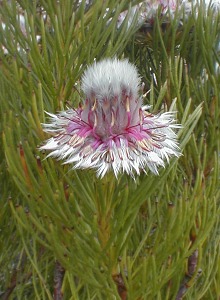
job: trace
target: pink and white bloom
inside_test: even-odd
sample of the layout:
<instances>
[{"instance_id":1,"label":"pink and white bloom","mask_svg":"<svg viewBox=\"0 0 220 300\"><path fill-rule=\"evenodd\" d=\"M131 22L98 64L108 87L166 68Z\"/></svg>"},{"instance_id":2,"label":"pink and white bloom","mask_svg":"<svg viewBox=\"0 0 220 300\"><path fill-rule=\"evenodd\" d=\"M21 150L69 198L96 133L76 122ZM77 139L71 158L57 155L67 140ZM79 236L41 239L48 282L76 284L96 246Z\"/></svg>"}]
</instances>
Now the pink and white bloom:
<instances>
[{"instance_id":1,"label":"pink and white bloom","mask_svg":"<svg viewBox=\"0 0 220 300\"><path fill-rule=\"evenodd\" d=\"M160 10L161 17L167 16L167 18L173 18L177 10L178 12L183 10L186 18L192 11L192 7L196 8L199 3L197 0L145 0L136 5L132 7L128 20L128 27L130 26L134 18L134 14L138 13L138 21L139 25L143 25L145 23L152 24L154 21L158 13L158 10ZM220 0L203 0L207 8L210 3L212 3L212 7L216 9L218 7ZM127 15L128 11L124 11L119 15L118 22L118 27L120 27L124 20Z\"/></svg>"},{"instance_id":2,"label":"pink and white bloom","mask_svg":"<svg viewBox=\"0 0 220 300\"><path fill-rule=\"evenodd\" d=\"M158 12L159 9L162 17L166 15L172 18L175 14L176 11L184 11L185 17L191 14L192 9L197 10L199 4L200 6L200 1L196 0L145 0L134 6L131 10L128 20L128 27L130 26L134 18L134 14L138 12L138 21L140 26L144 23L153 23ZM220 0L204 0L203 3L206 9L210 6L214 11L219 12L220 8ZM124 11L119 15L118 22L118 27L120 27L124 20L127 15L128 11Z\"/></svg>"},{"instance_id":3,"label":"pink and white bloom","mask_svg":"<svg viewBox=\"0 0 220 300\"><path fill-rule=\"evenodd\" d=\"M138 94L140 87L140 79L135 66L131 64L126 60L107 59L97 63L96 62L86 70L82 79L82 88L85 95L85 99L82 107L61 112L57 115L48 113L51 119L49 124L44 124L44 130L53 136L41 147L41 150L51 150L50 156L65 160L64 163L73 163L75 168L83 169L92 168L96 169L98 176L103 177L109 170L113 170L116 177L121 172L125 172L133 177L135 173L139 174L142 169L145 173L149 168L153 173L158 174L158 166L165 166L165 161L169 161L170 156L174 156L178 157L180 154L176 134L174 129L180 127L175 122L173 112L167 112L156 115L147 112L148 106L142 106L142 100Z\"/></svg>"},{"instance_id":4,"label":"pink and white bloom","mask_svg":"<svg viewBox=\"0 0 220 300\"><path fill-rule=\"evenodd\" d=\"M183 4L181 0L146 0L134 6L131 10L128 20L128 27L132 23L135 13L138 12L138 22L140 26L144 23L153 23L159 9L162 16L166 15L169 11L170 16L172 17L177 9L181 9L184 5L185 8L184 2ZM118 22L118 26L119 28L127 15L128 11L124 11L119 15Z\"/></svg>"}]
</instances>

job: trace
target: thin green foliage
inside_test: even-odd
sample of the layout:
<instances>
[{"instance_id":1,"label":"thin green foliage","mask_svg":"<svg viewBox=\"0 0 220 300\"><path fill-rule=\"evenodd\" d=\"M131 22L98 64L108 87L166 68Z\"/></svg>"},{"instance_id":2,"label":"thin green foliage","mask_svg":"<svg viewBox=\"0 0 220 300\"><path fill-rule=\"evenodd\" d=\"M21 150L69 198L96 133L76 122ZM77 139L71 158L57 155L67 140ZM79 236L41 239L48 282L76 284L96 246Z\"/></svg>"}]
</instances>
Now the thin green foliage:
<instances>
[{"instance_id":1,"label":"thin green foliage","mask_svg":"<svg viewBox=\"0 0 220 300\"><path fill-rule=\"evenodd\" d=\"M118 281L128 299L175 299L183 286L187 284L185 299L215 299L220 296L219 275L219 111L219 76L216 72L219 17L211 8L206 13L202 4L187 19L183 17L180 25L178 12L164 30L161 18L157 18L151 31L144 36L138 30L138 13L128 27L132 3L109 1L102 2L71 1L67 2L18 0L11 3L7 1L0 7L1 17L6 27L1 26L0 42L5 47L1 49L0 82L0 126L3 147L0 151L1 160L0 245L0 288L5 298L8 294L17 299L53 299L55 290L54 275L57 261L65 271L61 282L63 299L123 299L118 287ZM178 134L182 156L178 159L172 159L165 169L160 170L160 175L144 174L134 179L122 174L116 179L111 172L102 179L98 179L92 170L73 170L39 152L38 147L46 137L41 124L46 120L45 111L56 112L70 106L76 107L81 101L80 78L86 66L94 60L116 56L128 58L136 64L144 81L143 102L152 106L148 109L155 114L161 111L176 111L177 122L183 125ZM127 8L129 13L120 28L116 27L119 14ZM19 9L24 13L25 24L22 28L17 17ZM190 270L190 263L198 252L194 270ZM15 285L12 279L19 278Z\"/></svg>"}]
</instances>

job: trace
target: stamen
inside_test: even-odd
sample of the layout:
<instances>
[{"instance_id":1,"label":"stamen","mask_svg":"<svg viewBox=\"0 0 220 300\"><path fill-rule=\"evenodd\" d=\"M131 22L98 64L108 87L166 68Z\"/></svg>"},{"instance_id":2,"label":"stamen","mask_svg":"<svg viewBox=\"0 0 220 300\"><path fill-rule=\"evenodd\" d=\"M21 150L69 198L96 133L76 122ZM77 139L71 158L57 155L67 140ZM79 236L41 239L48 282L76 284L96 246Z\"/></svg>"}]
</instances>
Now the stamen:
<instances>
[{"instance_id":1,"label":"stamen","mask_svg":"<svg viewBox=\"0 0 220 300\"><path fill-rule=\"evenodd\" d=\"M80 157L81 156L84 158L90 155L93 151L90 145L87 145L85 148L84 147L80 153Z\"/></svg>"},{"instance_id":2,"label":"stamen","mask_svg":"<svg viewBox=\"0 0 220 300\"><path fill-rule=\"evenodd\" d=\"M127 114L128 121L127 124L127 128L130 124L131 119L130 106L129 97L127 96L126 95L125 106Z\"/></svg>"},{"instance_id":3,"label":"stamen","mask_svg":"<svg viewBox=\"0 0 220 300\"><path fill-rule=\"evenodd\" d=\"M105 161L108 163L110 163L112 160L109 152L106 153Z\"/></svg>"},{"instance_id":4,"label":"stamen","mask_svg":"<svg viewBox=\"0 0 220 300\"><path fill-rule=\"evenodd\" d=\"M133 157L130 155L130 152L128 148L126 148L126 153L127 157L129 160L134 161Z\"/></svg>"},{"instance_id":5,"label":"stamen","mask_svg":"<svg viewBox=\"0 0 220 300\"><path fill-rule=\"evenodd\" d=\"M83 105L80 104L82 109L83 110L84 110L89 107L89 104L90 102L88 98L87 97Z\"/></svg>"},{"instance_id":6,"label":"stamen","mask_svg":"<svg viewBox=\"0 0 220 300\"><path fill-rule=\"evenodd\" d=\"M109 149L109 153L111 158L112 163L114 160L114 154L112 150L113 149Z\"/></svg>"},{"instance_id":7,"label":"stamen","mask_svg":"<svg viewBox=\"0 0 220 300\"><path fill-rule=\"evenodd\" d=\"M97 106L97 99L95 97L94 103L91 110L94 111L96 110Z\"/></svg>"},{"instance_id":8,"label":"stamen","mask_svg":"<svg viewBox=\"0 0 220 300\"><path fill-rule=\"evenodd\" d=\"M114 111L111 111L111 126L112 128L115 124L115 116Z\"/></svg>"},{"instance_id":9,"label":"stamen","mask_svg":"<svg viewBox=\"0 0 220 300\"><path fill-rule=\"evenodd\" d=\"M127 113L128 112L130 112L130 105L129 98L130 97L126 96L125 105Z\"/></svg>"},{"instance_id":10,"label":"stamen","mask_svg":"<svg viewBox=\"0 0 220 300\"><path fill-rule=\"evenodd\" d=\"M99 151L95 152L94 152L92 157L91 158L91 162L93 162L98 158L100 157L101 160L101 156Z\"/></svg>"},{"instance_id":11,"label":"stamen","mask_svg":"<svg viewBox=\"0 0 220 300\"><path fill-rule=\"evenodd\" d=\"M144 118L142 109L140 107L139 112L140 125L140 129L142 132L143 128L143 118Z\"/></svg>"},{"instance_id":12,"label":"stamen","mask_svg":"<svg viewBox=\"0 0 220 300\"><path fill-rule=\"evenodd\" d=\"M138 141L138 145L143 149L150 152L153 150L152 146L153 145L146 140L147 139L143 139L140 141Z\"/></svg>"},{"instance_id":13,"label":"stamen","mask_svg":"<svg viewBox=\"0 0 220 300\"><path fill-rule=\"evenodd\" d=\"M136 156L137 156L141 155L140 151L135 147L132 145L130 145L131 152L132 151L135 155ZM137 144L138 144L138 143L137 142Z\"/></svg>"},{"instance_id":14,"label":"stamen","mask_svg":"<svg viewBox=\"0 0 220 300\"><path fill-rule=\"evenodd\" d=\"M121 148L118 148L118 154L120 159L123 160L123 153Z\"/></svg>"},{"instance_id":15,"label":"stamen","mask_svg":"<svg viewBox=\"0 0 220 300\"><path fill-rule=\"evenodd\" d=\"M61 133L59 134L55 136L54 135L54 139L58 142L61 140L63 140L61 139L65 136L69 136L70 135L65 133Z\"/></svg>"},{"instance_id":16,"label":"stamen","mask_svg":"<svg viewBox=\"0 0 220 300\"><path fill-rule=\"evenodd\" d=\"M98 121L97 113L98 112L94 111L94 124L92 130L93 133L96 138L100 138L99 137L96 132Z\"/></svg>"},{"instance_id":17,"label":"stamen","mask_svg":"<svg viewBox=\"0 0 220 300\"><path fill-rule=\"evenodd\" d=\"M85 139L85 138L80 136L76 136L75 138L70 145L71 146L74 148L75 147L77 147L84 143Z\"/></svg>"},{"instance_id":18,"label":"stamen","mask_svg":"<svg viewBox=\"0 0 220 300\"><path fill-rule=\"evenodd\" d=\"M153 140L161 142L165 141L166 137L166 135L162 134L160 134L152 133L152 136Z\"/></svg>"},{"instance_id":19,"label":"stamen","mask_svg":"<svg viewBox=\"0 0 220 300\"><path fill-rule=\"evenodd\" d=\"M76 134L75 134L69 139L68 143L70 146L74 146L73 145L75 142L77 138L78 137L80 137Z\"/></svg>"},{"instance_id":20,"label":"stamen","mask_svg":"<svg viewBox=\"0 0 220 300\"><path fill-rule=\"evenodd\" d=\"M93 121L92 120L93 112L90 110L88 113L88 123L90 127L93 127Z\"/></svg>"}]
</instances>

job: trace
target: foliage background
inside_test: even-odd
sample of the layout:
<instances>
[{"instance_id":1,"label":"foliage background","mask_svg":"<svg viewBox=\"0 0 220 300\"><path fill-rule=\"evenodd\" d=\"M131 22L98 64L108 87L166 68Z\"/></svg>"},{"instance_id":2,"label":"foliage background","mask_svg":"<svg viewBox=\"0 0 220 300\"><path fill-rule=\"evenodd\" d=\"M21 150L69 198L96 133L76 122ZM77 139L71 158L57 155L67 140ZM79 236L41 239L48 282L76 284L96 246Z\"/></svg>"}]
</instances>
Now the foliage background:
<instances>
[{"instance_id":1,"label":"foliage background","mask_svg":"<svg viewBox=\"0 0 220 300\"><path fill-rule=\"evenodd\" d=\"M210 7L206 10L202 2L188 17L183 11L177 11L173 19L156 17L153 25L144 29L138 25L138 13L128 27L129 13L119 29L117 23L119 13L141 1L93 1L89 4L84 1L30 1L26 0L10 1L3 0L0 4L1 27L0 32L0 123L1 139L0 158L0 293L2 299L180 299L218 299L220 295L219 224L219 113L220 94L219 89L219 14ZM95 60L116 56L120 58L126 57L137 66L144 82L144 102L152 105L151 111L176 110L179 123L183 124L179 137L183 155L178 161L172 160L169 166L160 172L160 176L142 175L134 181L123 174L117 181L111 173L102 180L98 180L93 171L75 171L51 159L45 159L45 154L39 152L38 147L47 137L40 124L45 121L45 111L54 112L64 109L68 106L76 107L83 98L80 88L80 77L87 65ZM24 16L25 22L19 21L19 14Z\"/></svg>"}]
</instances>

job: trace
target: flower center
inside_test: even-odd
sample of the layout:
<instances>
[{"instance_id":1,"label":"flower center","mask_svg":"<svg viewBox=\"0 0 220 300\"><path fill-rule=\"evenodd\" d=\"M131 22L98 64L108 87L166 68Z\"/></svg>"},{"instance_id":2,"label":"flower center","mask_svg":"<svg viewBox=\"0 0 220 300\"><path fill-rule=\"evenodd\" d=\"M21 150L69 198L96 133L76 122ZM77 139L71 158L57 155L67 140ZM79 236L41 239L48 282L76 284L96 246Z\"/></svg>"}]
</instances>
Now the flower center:
<instances>
[{"instance_id":1,"label":"flower center","mask_svg":"<svg viewBox=\"0 0 220 300\"><path fill-rule=\"evenodd\" d=\"M140 118L139 113L141 105L140 100L135 99L130 95L124 91L121 95L108 99L106 98L101 101L95 98L86 100L81 116L82 121L88 124L92 129L94 136L104 141L115 136L121 135L125 134L128 128L136 125L140 124Z\"/></svg>"}]
</instances>

